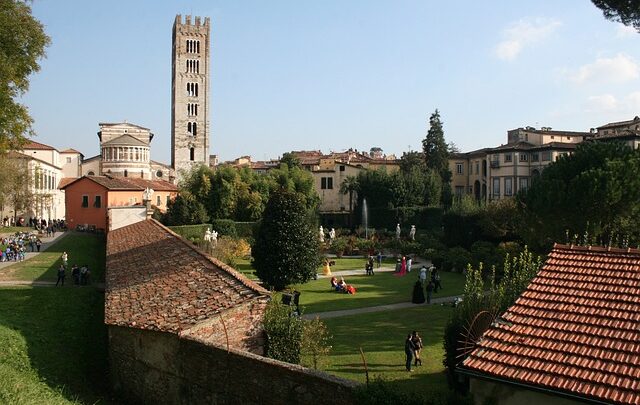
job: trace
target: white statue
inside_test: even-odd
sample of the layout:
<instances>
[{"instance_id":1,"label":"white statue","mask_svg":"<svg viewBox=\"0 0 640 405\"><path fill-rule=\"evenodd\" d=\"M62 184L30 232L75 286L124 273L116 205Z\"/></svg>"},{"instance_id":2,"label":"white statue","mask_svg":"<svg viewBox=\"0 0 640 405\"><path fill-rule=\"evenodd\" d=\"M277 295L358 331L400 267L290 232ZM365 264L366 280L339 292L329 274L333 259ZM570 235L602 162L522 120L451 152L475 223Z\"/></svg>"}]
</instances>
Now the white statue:
<instances>
[{"instance_id":1,"label":"white statue","mask_svg":"<svg viewBox=\"0 0 640 405\"><path fill-rule=\"evenodd\" d=\"M211 233L210 239L212 244L216 245L217 243L218 232L214 230Z\"/></svg>"},{"instance_id":2,"label":"white statue","mask_svg":"<svg viewBox=\"0 0 640 405\"><path fill-rule=\"evenodd\" d=\"M154 192L154 190L148 187L143 191L143 200L146 201L150 201L151 199L151 197Z\"/></svg>"},{"instance_id":3,"label":"white statue","mask_svg":"<svg viewBox=\"0 0 640 405\"><path fill-rule=\"evenodd\" d=\"M398 222L396 229L396 239L400 239L401 230L400 225Z\"/></svg>"},{"instance_id":4,"label":"white statue","mask_svg":"<svg viewBox=\"0 0 640 405\"><path fill-rule=\"evenodd\" d=\"M412 239L410 240L415 240L416 229L415 225L412 225L411 228L409 235L409 237Z\"/></svg>"},{"instance_id":5,"label":"white statue","mask_svg":"<svg viewBox=\"0 0 640 405\"><path fill-rule=\"evenodd\" d=\"M333 228L332 227L329 233L330 243L335 239L336 235L335 229Z\"/></svg>"},{"instance_id":6,"label":"white statue","mask_svg":"<svg viewBox=\"0 0 640 405\"><path fill-rule=\"evenodd\" d=\"M207 229L204 236L204 241L209 242L211 242L212 238L212 234L210 228L207 228Z\"/></svg>"},{"instance_id":7,"label":"white statue","mask_svg":"<svg viewBox=\"0 0 640 405\"><path fill-rule=\"evenodd\" d=\"M324 242L324 230L322 226L320 226L319 229L319 236L320 242Z\"/></svg>"}]
</instances>

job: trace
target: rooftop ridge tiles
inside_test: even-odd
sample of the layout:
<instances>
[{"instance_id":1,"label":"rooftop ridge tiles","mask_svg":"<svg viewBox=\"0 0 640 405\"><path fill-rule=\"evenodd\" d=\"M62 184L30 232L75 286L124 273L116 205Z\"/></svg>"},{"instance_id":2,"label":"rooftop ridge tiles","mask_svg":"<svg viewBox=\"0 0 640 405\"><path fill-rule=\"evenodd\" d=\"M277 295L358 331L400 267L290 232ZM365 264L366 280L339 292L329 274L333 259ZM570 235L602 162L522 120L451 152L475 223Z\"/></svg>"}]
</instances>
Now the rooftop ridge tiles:
<instances>
[{"instance_id":1,"label":"rooftop ridge tiles","mask_svg":"<svg viewBox=\"0 0 640 405\"><path fill-rule=\"evenodd\" d=\"M251 281L231 267L215 258L203 252L176 233L156 220L152 218L148 220L165 232L169 233L194 252L201 256L233 277L246 287L251 289L261 294L271 295L269 291L255 283Z\"/></svg>"},{"instance_id":2,"label":"rooftop ridge tiles","mask_svg":"<svg viewBox=\"0 0 640 405\"><path fill-rule=\"evenodd\" d=\"M628 253L634 255L640 255L640 249L628 247L629 248L619 248L608 246L602 246L588 245L586 246L569 244L571 245L555 243L553 246L552 254L554 250L584 251L591 252L599 252Z\"/></svg>"}]
</instances>

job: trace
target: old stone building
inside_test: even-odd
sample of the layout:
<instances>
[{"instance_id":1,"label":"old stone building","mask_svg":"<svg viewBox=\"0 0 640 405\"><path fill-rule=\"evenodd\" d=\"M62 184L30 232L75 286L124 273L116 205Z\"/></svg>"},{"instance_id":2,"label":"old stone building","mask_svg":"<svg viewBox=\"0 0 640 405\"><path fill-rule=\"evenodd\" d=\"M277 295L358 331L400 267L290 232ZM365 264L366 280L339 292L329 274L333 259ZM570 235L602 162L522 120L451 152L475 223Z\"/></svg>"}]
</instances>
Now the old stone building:
<instances>
[{"instance_id":1,"label":"old stone building","mask_svg":"<svg viewBox=\"0 0 640 405\"><path fill-rule=\"evenodd\" d=\"M172 85L171 164L179 177L181 171L185 171L197 164L209 165L209 110L210 76L209 58L210 44L210 22L208 17L203 20L197 16L192 23L191 16L186 16L184 22L181 15L177 15L173 27L172 68Z\"/></svg>"}]
</instances>

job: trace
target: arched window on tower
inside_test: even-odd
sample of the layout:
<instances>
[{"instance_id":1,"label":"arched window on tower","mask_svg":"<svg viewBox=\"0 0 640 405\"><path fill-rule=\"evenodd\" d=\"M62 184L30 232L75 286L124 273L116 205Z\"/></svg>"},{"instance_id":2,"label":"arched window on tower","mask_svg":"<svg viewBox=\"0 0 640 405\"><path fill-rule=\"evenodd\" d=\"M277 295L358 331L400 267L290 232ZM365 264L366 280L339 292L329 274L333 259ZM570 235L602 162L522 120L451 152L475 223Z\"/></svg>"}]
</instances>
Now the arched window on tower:
<instances>
[{"instance_id":1,"label":"arched window on tower","mask_svg":"<svg viewBox=\"0 0 640 405\"><path fill-rule=\"evenodd\" d=\"M187 124L187 132L190 134L192 134L192 124L193 123L189 122Z\"/></svg>"},{"instance_id":2,"label":"arched window on tower","mask_svg":"<svg viewBox=\"0 0 640 405\"><path fill-rule=\"evenodd\" d=\"M196 51L199 55L200 51L200 41L197 41L196 44Z\"/></svg>"},{"instance_id":3,"label":"arched window on tower","mask_svg":"<svg viewBox=\"0 0 640 405\"><path fill-rule=\"evenodd\" d=\"M190 161L194 161L195 159L195 150L192 146L190 149Z\"/></svg>"},{"instance_id":4,"label":"arched window on tower","mask_svg":"<svg viewBox=\"0 0 640 405\"><path fill-rule=\"evenodd\" d=\"M128 170L125 169L124 172L124 177L128 177Z\"/></svg>"},{"instance_id":5,"label":"arched window on tower","mask_svg":"<svg viewBox=\"0 0 640 405\"><path fill-rule=\"evenodd\" d=\"M195 137L197 134L197 127L195 121L192 125L192 135Z\"/></svg>"},{"instance_id":6,"label":"arched window on tower","mask_svg":"<svg viewBox=\"0 0 640 405\"><path fill-rule=\"evenodd\" d=\"M193 84L195 85L195 91L194 91L196 98L198 95L198 83Z\"/></svg>"}]
</instances>

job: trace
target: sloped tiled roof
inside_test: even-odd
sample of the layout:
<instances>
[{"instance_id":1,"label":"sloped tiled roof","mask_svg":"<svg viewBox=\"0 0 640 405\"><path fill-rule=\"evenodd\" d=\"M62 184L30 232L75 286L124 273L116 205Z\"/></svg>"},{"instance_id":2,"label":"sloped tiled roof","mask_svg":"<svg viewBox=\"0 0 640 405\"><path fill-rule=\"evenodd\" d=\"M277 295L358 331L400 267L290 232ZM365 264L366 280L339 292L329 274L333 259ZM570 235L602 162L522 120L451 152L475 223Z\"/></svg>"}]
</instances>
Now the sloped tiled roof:
<instances>
[{"instance_id":1,"label":"sloped tiled roof","mask_svg":"<svg viewBox=\"0 0 640 405\"><path fill-rule=\"evenodd\" d=\"M24 145L22 149L25 150L54 150L56 149L48 145L44 144L31 140L24 144Z\"/></svg>"},{"instance_id":2,"label":"sloped tiled roof","mask_svg":"<svg viewBox=\"0 0 640 405\"><path fill-rule=\"evenodd\" d=\"M102 146L109 146L114 145L118 146L122 145L127 146L150 146L146 143L133 136L128 134L125 134L120 136L102 144Z\"/></svg>"},{"instance_id":3,"label":"sloped tiled roof","mask_svg":"<svg viewBox=\"0 0 640 405\"><path fill-rule=\"evenodd\" d=\"M193 245L154 220L150 219L109 232L107 239L105 324L178 333L214 316L220 312L255 299L268 298L268 292L233 269L196 249Z\"/></svg>"},{"instance_id":4,"label":"sloped tiled roof","mask_svg":"<svg viewBox=\"0 0 640 405\"><path fill-rule=\"evenodd\" d=\"M484 334L477 349L463 362L462 370L499 379L594 400L618 404L640 404L640 250L555 245L544 266L515 303Z\"/></svg>"},{"instance_id":5,"label":"sloped tiled roof","mask_svg":"<svg viewBox=\"0 0 640 405\"><path fill-rule=\"evenodd\" d=\"M84 176L80 178L75 178L71 181L67 182L63 185L61 184L59 188L62 189L67 187L75 182L85 178L103 186L109 190L131 190L140 191L145 189L148 187L158 191L178 191L178 187L169 182L162 180L150 180L138 178L130 178L106 176Z\"/></svg>"},{"instance_id":6,"label":"sloped tiled roof","mask_svg":"<svg viewBox=\"0 0 640 405\"><path fill-rule=\"evenodd\" d=\"M60 152L61 153L75 153L83 155L82 154L82 153L72 148L67 148L69 149L66 149Z\"/></svg>"},{"instance_id":7,"label":"sloped tiled roof","mask_svg":"<svg viewBox=\"0 0 640 405\"><path fill-rule=\"evenodd\" d=\"M172 183L166 181L160 180L150 180L139 178L126 178L124 180L134 185L139 186L142 190L148 187L156 191L179 191L178 187Z\"/></svg>"},{"instance_id":8,"label":"sloped tiled roof","mask_svg":"<svg viewBox=\"0 0 640 405\"><path fill-rule=\"evenodd\" d=\"M63 177L60 181L58 187L58 189L62 189L68 185L69 184L77 180L77 178L73 177Z\"/></svg>"},{"instance_id":9,"label":"sloped tiled roof","mask_svg":"<svg viewBox=\"0 0 640 405\"><path fill-rule=\"evenodd\" d=\"M626 126L640 121L640 117L636 115L633 119L625 121L615 122L608 123L602 126L596 128L599 129L597 130L615 127Z\"/></svg>"}]
</instances>

